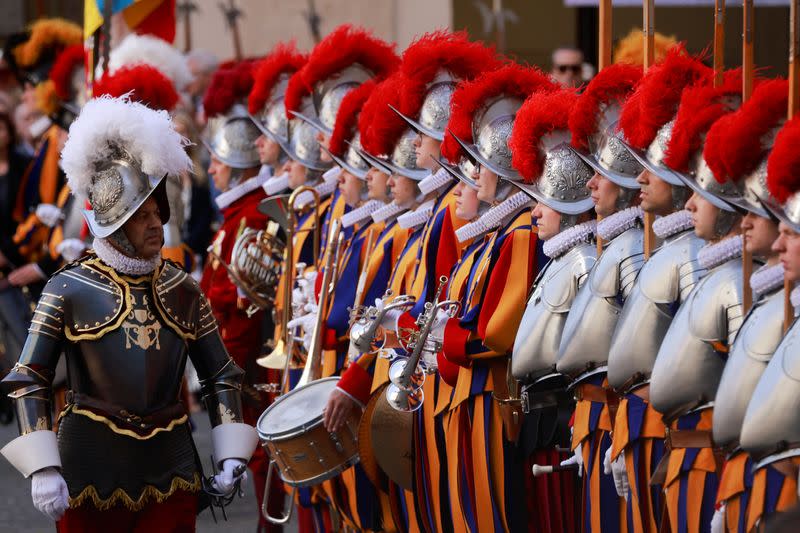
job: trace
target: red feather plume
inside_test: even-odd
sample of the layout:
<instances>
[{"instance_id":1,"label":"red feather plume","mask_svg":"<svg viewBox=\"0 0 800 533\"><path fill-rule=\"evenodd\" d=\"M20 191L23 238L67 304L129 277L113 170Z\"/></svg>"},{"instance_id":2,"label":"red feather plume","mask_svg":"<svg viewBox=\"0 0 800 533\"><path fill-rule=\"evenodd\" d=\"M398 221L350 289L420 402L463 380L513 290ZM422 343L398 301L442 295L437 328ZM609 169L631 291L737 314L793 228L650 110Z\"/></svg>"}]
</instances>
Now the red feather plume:
<instances>
[{"instance_id":1,"label":"red feather plume","mask_svg":"<svg viewBox=\"0 0 800 533\"><path fill-rule=\"evenodd\" d=\"M263 108L273 89L282 74L291 74L299 70L307 60L307 56L297 50L294 43L279 43L268 55L257 64L254 73L254 83L248 97L248 106L250 114L256 114Z\"/></svg>"},{"instance_id":2,"label":"red feather plume","mask_svg":"<svg viewBox=\"0 0 800 533\"><path fill-rule=\"evenodd\" d=\"M401 92L400 111L409 116L417 116L427 93L428 86L442 69L460 80L469 80L486 71L500 67L503 63L498 57L494 48L483 43L469 41L466 32L452 32L445 29L425 34L410 45L403 54L400 69L404 78L403 86Z\"/></svg>"},{"instance_id":3,"label":"red feather plume","mask_svg":"<svg viewBox=\"0 0 800 533\"><path fill-rule=\"evenodd\" d=\"M72 79L74 70L82 66L84 62L84 50L82 44L76 44L66 48L58 54L49 75L50 78L53 82L56 95L63 101L70 101L73 95Z\"/></svg>"},{"instance_id":4,"label":"red feather plume","mask_svg":"<svg viewBox=\"0 0 800 533\"><path fill-rule=\"evenodd\" d=\"M179 100L179 96L171 80L154 67L141 63L136 65L125 66L117 70L113 74L107 75L96 81L93 87L93 94L97 96L106 95L114 97L119 97L131 92L131 99L146 105L152 109L172 111Z\"/></svg>"},{"instance_id":5,"label":"red feather plume","mask_svg":"<svg viewBox=\"0 0 800 533\"><path fill-rule=\"evenodd\" d=\"M498 69L487 72L469 82L462 83L454 93L451 102L451 114L441 151L442 155L452 163L457 163L461 156L461 148L450 132L465 142L473 142L472 129L472 120L475 113L491 98L502 96L518 97L523 100L533 93L539 91L553 91L558 87L547 74L535 67L529 67L516 64L509 64Z\"/></svg>"},{"instance_id":6,"label":"red feather plume","mask_svg":"<svg viewBox=\"0 0 800 533\"><path fill-rule=\"evenodd\" d=\"M358 63L373 73L375 78L382 79L392 73L398 66L399 59L394 50L395 46L377 38L370 31L345 24L336 29L315 46L306 63L297 75L302 79L298 81L290 80L285 99L287 114L291 117L290 111L296 111L300 109L303 96L309 93L314 84L330 77L351 65Z\"/></svg>"},{"instance_id":7,"label":"red feather plume","mask_svg":"<svg viewBox=\"0 0 800 533\"><path fill-rule=\"evenodd\" d=\"M545 135L560 130L568 130L568 119L571 109L577 104L578 96L573 89L561 89L556 91L536 92L528 98L518 112L514 124L513 131L508 143L512 153L512 166L519 171L526 183L532 183L543 173L545 156L540 146L540 142Z\"/></svg>"},{"instance_id":8,"label":"red feather plume","mask_svg":"<svg viewBox=\"0 0 800 533\"><path fill-rule=\"evenodd\" d=\"M774 146L768 160L767 167L767 184L770 194L781 203L785 202L789 197L800 189L800 153L798 149L800 141L800 118L796 117L787 122L777 135Z\"/></svg>"},{"instance_id":9,"label":"red feather plume","mask_svg":"<svg viewBox=\"0 0 800 533\"><path fill-rule=\"evenodd\" d=\"M335 156L342 156L346 151L348 147L347 142L352 140L355 134L358 124L359 112L377 84L376 80L369 80L356 88L348 92L343 99L338 110L335 124L329 142L329 149Z\"/></svg>"},{"instance_id":10,"label":"red feather plume","mask_svg":"<svg viewBox=\"0 0 800 533\"><path fill-rule=\"evenodd\" d=\"M754 170L764 156L765 148L761 142L761 138L780 123L785 117L788 104L788 81L781 79L775 79L762 82L755 87L750 99L736 112L721 118L712 126L707 135L703 155L706 162L714 174L716 179L722 182L733 180L737 181Z\"/></svg>"},{"instance_id":11,"label":"red feather plume","mask_svg":"<svg viewBox=\"0 0 800 533\"><path fill-rule=\"evenodd\" d=\"M235 103L246 100L253 86L253 76L254 62L250 60L242 61L227 69L218 69L214 74L204 96L203 103L206 117L210 118L216 115L227 113Z\"/></svg>"},{"instance_id":12,"label":"red feather plume","mask_svg":"<svg viewBox=\"0 0 800 533\"><path fill-rule=\"evenodd\" d=\"M742 85L742 69L734 69L724 73L723 82L720 87L705 86L689 87L683 91L672 132L666 152L664 163L669 167L677 171L686 172L693 155L702 148L703 137L717 120L733 111L722 99L740 96Z\"/></svg>"},{"instance_id":13,"label":"red feather plume","mask_svg":"<svg viewBox=\"0 0 800 533\"><path fill-rule=\"evenodd\" d=\"M590 137L597 133L598 124L603 107L615 102L621 104L627 99L642 76L643 70L641 66L620 63L608 66L600 71L588 84L570 113L568 123L572 135L571 142L574 147L581 149L588 149L588 141Z\"/></svg>"},{"instance_id":14,"label":"red feather plume","mask_svg":"<svg viewBox=\"0 0 800 533\"><path fill-rule=\"evenodd\" d=\"M620 117L620 127L626 139L633 146L644 151L655 138L660 128L674 117L684 88L696 85L710 84L714 71L703 64L699 58L688 55L684 46L680 45L670 49L663 61L648 70L623 108Z\"/></svg>"},{"instance_id":15,"label":"red feather plume","mask_svg":"<svg viewBox=\"0 0 800 533\"><path fill-rule=\"evenodd\" d=\"M377 85L365 103L359 115L358 124L362 147L371 154L376 156L387 155L393 150L396 143L408 126L395 112L390 109L388 105L398 105L402 80L400 74L396 73Z\"/></svg>"}]
</instances>

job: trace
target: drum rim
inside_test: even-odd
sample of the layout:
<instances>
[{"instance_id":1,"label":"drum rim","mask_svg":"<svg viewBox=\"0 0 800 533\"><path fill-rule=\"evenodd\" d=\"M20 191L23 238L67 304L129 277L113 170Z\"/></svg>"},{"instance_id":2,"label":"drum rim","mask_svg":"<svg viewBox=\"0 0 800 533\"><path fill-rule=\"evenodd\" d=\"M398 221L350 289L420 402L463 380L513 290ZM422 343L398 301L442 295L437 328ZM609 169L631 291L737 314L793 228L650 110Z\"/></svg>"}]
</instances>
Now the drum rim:
<instances>
[{"instance_id":1,"label":"drum rim","mask_svg":"<svg viewBox=\"0 0 800 533\"><path fill-rule=\"evenodd\" d=\"M281 432L265 432L261 430L261 422L277 405L297 392L318 383L325 382L338 382L340 377L334 376L315 380L278 397L270 406L265 409L259 417L256 423L255 429L261 441L266 442L275 442L290 439L322 423L323 417L322 413L310 420L304 423Z\"/></svg>"},{"instance_id":2,"label":"drum rim","mask_svg":"<svg viewBox=\"0 0 800 533\"><path fill-rule=\"evenodd\" d=\"M279 471L282 481L290 486L298 488L303 488L320 484L340 474L346 470L354 466L360 462L360 456L357 450L354 454L341 464L314 477L298 481L289 480L285 478L282 471Z\"/></svg>"}]
</instances>

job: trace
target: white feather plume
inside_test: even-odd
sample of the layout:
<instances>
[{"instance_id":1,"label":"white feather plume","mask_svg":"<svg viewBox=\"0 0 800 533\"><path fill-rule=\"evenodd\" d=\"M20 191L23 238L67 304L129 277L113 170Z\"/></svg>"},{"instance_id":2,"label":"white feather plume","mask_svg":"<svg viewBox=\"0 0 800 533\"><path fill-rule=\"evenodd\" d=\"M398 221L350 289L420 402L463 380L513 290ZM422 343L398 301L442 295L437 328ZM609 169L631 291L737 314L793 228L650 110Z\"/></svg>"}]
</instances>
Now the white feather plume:
<instances>
[{"instance_id":1,"label":"white feather plume","mask_svg":"<svg viewBox=\"0 0 800 533\"><path fill-rule=\"evenodd\" d=\"M144 63L157 69L172 81L178 91L183 91L192 80L192 75L185 57L182 53L167 42L159 38L149 35L129 34L109 53L109 71L112 73L121 67Z\"/></svg>"},{"instance_id":2,"label":"white feather plume","mask_svg":"<svg viewBox=\"0 0 800 533\"><path fill-rule=\"evenodd\" d=\"M88 198L88 190L95 172L95 165L110 156L109 143L115 143L121 146L137 161L141 163L141 170L150 176L175 175L191 169L191 161L184 148L189 142L174 129L174 125L165 111L157 111L137 102L132 102L127 98L98 97L87 102L80 114L70 127L68 138L61 155L61 164L72 192L82 199Z\"/></svg>"}]
</instances>

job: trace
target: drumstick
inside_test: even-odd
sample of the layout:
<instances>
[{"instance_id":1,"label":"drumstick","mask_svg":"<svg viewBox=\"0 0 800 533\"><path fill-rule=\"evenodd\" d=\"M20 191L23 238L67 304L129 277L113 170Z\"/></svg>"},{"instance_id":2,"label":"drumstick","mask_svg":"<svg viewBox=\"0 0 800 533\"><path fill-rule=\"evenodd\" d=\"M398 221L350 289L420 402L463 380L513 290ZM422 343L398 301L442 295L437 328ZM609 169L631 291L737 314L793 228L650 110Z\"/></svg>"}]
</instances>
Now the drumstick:
<instances>
[{"instance_id":1,"label":"drumstick","mask_svg":"<svg viewBox=\"0 0 800 533\"><path fill-rule=\"evenodd\" d=\"M579 469L579 464L559 465L544 465L534 464L532 467L532 471L534 478L542 475L560 472L570 471Z\"/></svg>"}]
</instances>

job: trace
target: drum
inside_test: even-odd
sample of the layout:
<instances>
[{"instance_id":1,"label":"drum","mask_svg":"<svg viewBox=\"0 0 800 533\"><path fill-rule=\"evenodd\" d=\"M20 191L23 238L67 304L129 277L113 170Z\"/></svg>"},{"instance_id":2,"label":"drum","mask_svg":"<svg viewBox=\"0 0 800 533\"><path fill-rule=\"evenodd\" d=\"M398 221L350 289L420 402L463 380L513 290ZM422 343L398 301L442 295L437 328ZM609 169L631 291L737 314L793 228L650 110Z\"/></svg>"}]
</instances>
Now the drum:
<instances>
[{"instance_id":1,"label":"drum","mask_svg":"<svg viewBox=\"0 0 800 533\"><path fill-rule=\"evenodd\" d=\"M322 411L338 381L338 376L314 381L278 398L259 418L256 427L258 435L271 458L275 463L284 482L293 487L305 487L319 484L336 476L359 461L357 436L360 414L356 409L336 433L329 433L322 425Z\"/></svg>"}]
</instances>

